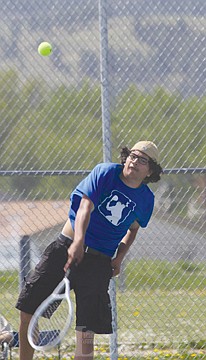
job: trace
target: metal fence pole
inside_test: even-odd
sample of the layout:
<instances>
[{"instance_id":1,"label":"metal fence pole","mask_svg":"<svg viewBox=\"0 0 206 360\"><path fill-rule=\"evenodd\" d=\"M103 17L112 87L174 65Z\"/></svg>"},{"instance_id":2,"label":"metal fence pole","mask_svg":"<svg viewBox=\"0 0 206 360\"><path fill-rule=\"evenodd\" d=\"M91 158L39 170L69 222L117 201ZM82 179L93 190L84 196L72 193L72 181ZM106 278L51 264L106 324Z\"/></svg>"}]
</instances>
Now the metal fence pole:
<instances>
[{"instance_id":1,"label":"metal fence pole","mask_svg":"<svg viewBox=\"0 0 206 360\"><path fill-rule=\"evenodd\" d=\"M108 71L108 41L107 18L107 0L99 0L99 16L100 38L100 68L101 90L102 117L102 126L103 148L103 158L105 162L111 162L111 133L110 110L109 90Z\"/></svg>"},{"instance_id":2,"label":"metal fence pole","mask_svg":"<svg viewBox=\"0 0 206 360\"><path fill-rule=\"evenodd\" d=\"M107 0L99 0L99 16L100 38L100 72L101 86L102 120L102 125L103 147L103 158L105 162L111 162L111 133L110 110L109 90L108 71L108 40L107 17ZM112 309L112 318L113 332L110 336L110 360L117 360L118 358L117 328L117 321L116 298L116 284L113 278L110 283L110 289L109 289L111 301Z\"/></svg>"},{"instance_id":3,"label":"metal fence pole","mask_svg":"<svg viewBox=\"0 0 206 360\"><path fill-rule=\"evenodd\" d=\"M20 284L20 289L22 289L24 283L24 279L28 274L29 273L31 268L30 263L31 259L29 258L31 257L30 250L30 239L28 235L25 235L21 238L20 243L20 280L19 278Z\"/></svg>"}]
</instances>

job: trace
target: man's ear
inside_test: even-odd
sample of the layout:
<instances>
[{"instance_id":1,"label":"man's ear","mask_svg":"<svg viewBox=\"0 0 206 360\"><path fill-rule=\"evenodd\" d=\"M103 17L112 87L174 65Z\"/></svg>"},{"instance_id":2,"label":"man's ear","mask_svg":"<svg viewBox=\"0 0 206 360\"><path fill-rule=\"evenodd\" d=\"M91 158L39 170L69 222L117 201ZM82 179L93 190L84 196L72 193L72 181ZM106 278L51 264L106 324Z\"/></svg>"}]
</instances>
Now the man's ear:
<instances>
[{"instance_id":1,"label":"man's ear","mask_svg":"<svg viewBox=\"0 0 206 360\"><path fill-rule=\"evenodd\" d=\"M148 175L145 177L148 178L152 175L153 171L151 170L150 170Z\"/></svg>"}]
</instances>

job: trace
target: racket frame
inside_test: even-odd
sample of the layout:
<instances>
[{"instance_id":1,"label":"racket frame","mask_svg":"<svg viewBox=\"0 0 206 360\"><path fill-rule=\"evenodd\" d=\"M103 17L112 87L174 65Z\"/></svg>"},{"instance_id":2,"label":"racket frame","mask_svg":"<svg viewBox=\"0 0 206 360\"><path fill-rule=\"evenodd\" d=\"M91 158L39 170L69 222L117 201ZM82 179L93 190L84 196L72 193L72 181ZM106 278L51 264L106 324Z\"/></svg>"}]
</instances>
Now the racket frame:
<instances>
[{"instance_id":1,"label":"racket frame","mask_svg":"<svg viewBox=\"0 0 206 360\"><path fill-rule=\"evenodd\" d=\"M55 347L59 344L66 334L71 326L73 319L73 308L72 303L70 297L70 283L68 277L70 271L67 271L64 278L61 281L53 291L39 306L34 313L29 323L27 337L28 335L28 340L30 344L35 350L40 351L46 351L51 349ZM50 342L46 344L40 345L35 343L32 335L38 325L38 320L42 315L51 303L55 300L62 300L66 299L68 306L68 315L65 320L65 324L64 328L60 330L59 334ZM63 289L65 289L63 294L62 291Z\"/></svg>"}]
</instances>

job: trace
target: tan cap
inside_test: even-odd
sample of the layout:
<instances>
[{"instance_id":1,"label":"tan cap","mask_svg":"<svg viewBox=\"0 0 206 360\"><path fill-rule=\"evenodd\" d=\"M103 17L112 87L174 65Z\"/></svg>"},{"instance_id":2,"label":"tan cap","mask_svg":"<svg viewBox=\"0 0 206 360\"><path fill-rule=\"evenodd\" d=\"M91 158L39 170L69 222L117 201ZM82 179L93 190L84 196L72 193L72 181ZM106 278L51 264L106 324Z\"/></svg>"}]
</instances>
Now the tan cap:
<instances>
[{"instance_id":1,"label":"tan cap","mask_svg":"<svg viewBox=\"0 0 206 360\"><path fill-rule=\"evenodd\" d=\"M144 153L148 156L153 160L157 162L158 163L159 156L159 152L157 147L153 142L149 141L140 141L134 145L131 150L138 150Z\"/></svg>"}]
</instances>

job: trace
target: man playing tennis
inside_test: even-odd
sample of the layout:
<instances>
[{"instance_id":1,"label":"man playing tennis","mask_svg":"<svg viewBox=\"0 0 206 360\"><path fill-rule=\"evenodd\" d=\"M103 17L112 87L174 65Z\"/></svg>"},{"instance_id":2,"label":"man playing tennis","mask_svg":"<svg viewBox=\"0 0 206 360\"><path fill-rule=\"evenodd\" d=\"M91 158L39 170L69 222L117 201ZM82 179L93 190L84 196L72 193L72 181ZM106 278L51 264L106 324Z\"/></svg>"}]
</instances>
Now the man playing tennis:
<instances>
[{"instance_id":1,"label":"man playing tennis","mask_svg":"<svg viewBox=\"0 0 206 360\"><path fill-rule=\"evenodd\" d=\"M28 278L20 295L16 306L20 311L20 327L19 331L20 349L20 360L32 360L34 351L27 340L27 331L30 319L38 306L53 290L62 279L67 269L71 267L69 278L76 297L76 341L75 360L93 359L93 352L94 334L108 334L112 333L111 305L108 290L111 277L119 274L122 260L136 237L139 227L146 227L152 214L154 205L154 195L146 183L159 181L162 169L158 162L158 149L152 141L139 141L131 149L123 148L121 152L121 164L111 163L103 163L96 166L91 172L76 188L72 193L68 219L58 239L47 247L35 269L34 273ZM71 266L74 262L76 266Z\"/></svg>"}]
</instances>

